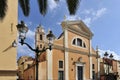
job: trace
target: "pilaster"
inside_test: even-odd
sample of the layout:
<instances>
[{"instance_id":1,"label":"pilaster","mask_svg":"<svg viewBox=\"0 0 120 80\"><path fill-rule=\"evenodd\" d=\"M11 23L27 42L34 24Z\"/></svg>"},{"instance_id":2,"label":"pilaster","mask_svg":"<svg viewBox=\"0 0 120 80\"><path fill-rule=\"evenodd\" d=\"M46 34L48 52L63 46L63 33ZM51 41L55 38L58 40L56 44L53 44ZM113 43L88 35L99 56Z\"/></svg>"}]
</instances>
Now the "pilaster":
<instances>
[{"instance_id":1,"label":"pilaster","mask_svg":"<svg viewBox=\"0 0 120 80\"><path fill-rule=\"evenodd\" d=\"M47 50L47 80L53 80L53 63L52 50L50 51L51 50Z\"/></svg>"},{"instance_id":2,"label":"pilaster","mask_svg":"<svg viewBox=\"0 0 120 80\"><path fill-rule=\"evenodd\" d=\"M64 52L65 55L64 56L65 60L64 58L65 63L64 61L65 69L65 80L69 80L69 58L68 51L65 49L68 48L68 31L65 27L64 29L64 44L65 54Z\"/></svg>"},{"instance_id":3,"label":"pilaster","mask_svg":"<svg viewBox=\"0 0 120 80\"><path fill-rule=\"evenodd\" d=\"M89 47L89 56L90 54L89 59L90 63L89 61L90 65L89 63L90 67L90 79L92 79L92 55L91 57L92 53L92 49L91 40L90 38Z\"/></svg>"},{"instance_id":4,"label":"pilaster","mask_svg":"<svg viewBox=\"0 0 120 80\"><path fill-rule=\"evenodd\" d=\"M98 77L97 75L98 79L99 80L100 80L100 59L101 58L97 57L97 62L98 66L97 64L98 70ZM99 51L97 46L97 54L99 57Z\"/></svg>"}]
</instances>

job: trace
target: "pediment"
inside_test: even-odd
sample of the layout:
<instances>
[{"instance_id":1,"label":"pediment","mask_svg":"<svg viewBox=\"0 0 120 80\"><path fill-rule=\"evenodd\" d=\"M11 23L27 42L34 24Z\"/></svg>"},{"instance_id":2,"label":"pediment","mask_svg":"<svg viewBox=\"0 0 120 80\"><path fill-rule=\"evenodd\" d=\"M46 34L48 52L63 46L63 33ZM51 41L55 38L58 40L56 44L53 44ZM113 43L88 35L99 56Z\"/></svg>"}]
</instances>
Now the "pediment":
<instances>
[{"instance_id":1,"label":"pediment","mask_svg":"<svg viewBox=\"0 0 120 80\"><path fill-rule=\"evenodd\" d=\"M76 32L77 32L81 33L86 34L92 37L93 35L93 34L90 30L84 23L83 21L79 20L75 21L66 21L62 22L64 23L64 27L63 25L64 29L66 26L67 28Z\"/></svg>"}]
</instances>

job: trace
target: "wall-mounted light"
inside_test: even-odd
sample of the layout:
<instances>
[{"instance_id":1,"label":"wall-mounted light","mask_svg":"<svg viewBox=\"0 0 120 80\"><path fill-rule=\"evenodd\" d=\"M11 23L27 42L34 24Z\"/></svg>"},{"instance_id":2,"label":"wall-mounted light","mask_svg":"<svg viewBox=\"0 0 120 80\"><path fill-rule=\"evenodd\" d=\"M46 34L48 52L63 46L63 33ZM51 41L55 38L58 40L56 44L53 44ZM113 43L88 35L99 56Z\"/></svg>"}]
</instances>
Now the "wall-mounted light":
<instances>
[{"instance_id":1,"label":"wall-mounted light","mask_svg":"<svg viewBox=\"0 0 120 80\"><path fill-rule=\"evenodd\" d=\"M15 39L12 43L12 47L17 47L17 44Z\"/></svg>"}]
</instances>

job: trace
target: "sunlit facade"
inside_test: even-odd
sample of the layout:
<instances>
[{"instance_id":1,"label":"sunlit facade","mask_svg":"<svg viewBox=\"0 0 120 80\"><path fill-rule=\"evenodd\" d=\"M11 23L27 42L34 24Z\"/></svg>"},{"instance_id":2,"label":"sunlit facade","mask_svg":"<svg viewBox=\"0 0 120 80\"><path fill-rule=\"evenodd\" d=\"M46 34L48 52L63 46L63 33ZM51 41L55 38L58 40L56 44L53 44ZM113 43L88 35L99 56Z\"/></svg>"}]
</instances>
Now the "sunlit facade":
<instances>
[{"instance_id":1,"label":"sunlit facade","mask_svg":"<svg viewBox=\"0 0 120 80\"><path fill-rule=\"evenodd\" d=\"M99 71L100 73L99 62L99 56L97 52L92 48L92 44L91 42L93 34L92 33L88 27L81 21L63 21L61 24L63 31L63 32L58 38L57 37L53 43L53 47L51 51L49 50L43 53L41 53L41 55L39 58L39 73L38 75L40 80L77 80L91 80L89 79L97 80L100 76ZM35 36L35 45L39 47L39 49L41 49L48 46L47 45L46 34L43 27L41 25L37 28ZM25 80L29 79L27 78L31 79L35 78L35 75L30 76L35 73L35 64L34 62L34 66L32 66L25 71L25 75L28 73L26 72L30 72L30 75L29 75L25 76Z\"/></svg>"},{"instance_id":2,"label":"sunlit facade","mask_svg":"<svg viewBox=\"0 0 120 80\"><path fill-rule=\"evenodd\" d=\"M18 48L14 45L12 44L16 42L17 42L17 31L16 26L18 19L18 0L7 0L7 6L8 6L6 15L4 19L0 21L0 80L16 80L17 78L17 59L16 61L17 53L17 49L15 48Z\"/></svg>"}]
</instances>

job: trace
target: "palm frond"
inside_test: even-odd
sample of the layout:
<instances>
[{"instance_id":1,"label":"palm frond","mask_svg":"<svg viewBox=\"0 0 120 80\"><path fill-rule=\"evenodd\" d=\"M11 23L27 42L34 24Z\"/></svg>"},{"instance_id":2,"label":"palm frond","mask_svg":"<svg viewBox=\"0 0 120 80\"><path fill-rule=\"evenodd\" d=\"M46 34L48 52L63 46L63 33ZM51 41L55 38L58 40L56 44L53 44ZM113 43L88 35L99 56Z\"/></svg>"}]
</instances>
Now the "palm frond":
<instances>
[{"instance_id":1,"label":"palm frond","mask_svg":"<svg viewBox=\"0 0 120 80\"><path fill-rule=\"evenodd\" d=\"M57 3L60 1L58 0L53 0Z\"/></svg>"},{"instance_id":2,"label":"palm frond","mask_svg":"<svg viewBox=\"0 0 120 80\"><path fill-rule=\"evenodd\" d=\"M29 0L19 0L19 3L24 15L27 16L29 16L30 11L30 7Z\"/></svg>"},{"instance_id":3,"label":"palm frond","mask_svg":"<svg viewBox=\"0 0 120 80\"><path fill-rule=\"evenodd\" d=\"M48 3L47 5L47 0L38 0L39 10L42 15L45 16L46 12L47 12L47 7Z\"/></svg>"},{"instance_id":4,"label":"palm frond","mask_svg":"<svg viewBox=\"0 0 120 80\"><path fill-rule=\"evenodd\" d=\"M66 0L68 8L70 15L74 15L75 14L79 4L80 0Z\"/></svg>"},{"instance_id":5,"label":"palm frond","mask_svg":"<svg viewBox=\"0 0 120 80\"><path fill-rule=\"evenodd\" d=\"M7 5L7 0L0 0L0 20L3 20L6 14L8 6Z\"/></svg>"}]
</instances>

